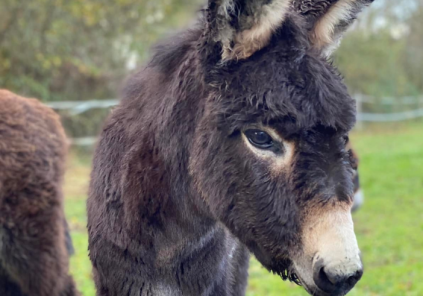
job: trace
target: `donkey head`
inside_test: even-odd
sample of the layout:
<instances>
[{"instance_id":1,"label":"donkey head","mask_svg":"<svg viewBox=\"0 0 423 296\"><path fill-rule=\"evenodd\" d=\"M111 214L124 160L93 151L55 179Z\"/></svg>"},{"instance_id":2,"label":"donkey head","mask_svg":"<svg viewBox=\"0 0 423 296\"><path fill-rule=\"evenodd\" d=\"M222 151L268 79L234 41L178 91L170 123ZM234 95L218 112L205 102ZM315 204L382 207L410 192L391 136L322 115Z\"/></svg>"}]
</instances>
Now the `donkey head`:
<instances>
[{"instance_id":1,"label":"donkey head","mask_svg":"<svg viewBox=\"0 0 423 296\"><path fill-rule=\"evenodd\" d=\"M190 159L191 173L201 197L214 217L221 222L250 249L265 267L283 277L301 283L312 295L345 295L362 276L362 265L351 216L353 200L353 169L350 151L346 148L349 132L355 123L355 103L349 95L341 77L325 58L361 8L370 1L354 0L302 0L210 0L201 43L198 48L207 96L203 115L195 133L194 151Z\"/></svg>"}]
</instances>

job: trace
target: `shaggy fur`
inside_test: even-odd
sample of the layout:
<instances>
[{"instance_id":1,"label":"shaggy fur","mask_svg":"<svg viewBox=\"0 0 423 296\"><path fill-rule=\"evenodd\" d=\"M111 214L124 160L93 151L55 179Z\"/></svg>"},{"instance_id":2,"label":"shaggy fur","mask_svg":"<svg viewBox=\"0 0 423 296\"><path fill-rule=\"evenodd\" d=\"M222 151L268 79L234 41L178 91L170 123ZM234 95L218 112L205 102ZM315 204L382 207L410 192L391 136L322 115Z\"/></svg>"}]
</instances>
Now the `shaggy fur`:
<instances>
[{"instance_id":1,"label":"shaggy fur","mask_svg":"<svg viewBox=\"0 0 423 296\"><path fill-rule=\"evenodd\" d=\"M321 51L324 56L330 56L339 44L343 34L353 23L360 12L367 6L371 4L374 0L293 0L294 10L305 18L307 27L309 32L309 36L312 41L313 45L316 49Z\"/></svg>"},{"instance_id":2,"label":"shaggy fur","mask_svg":"<svg viewBox=\"0 0 423 296\"><path fill-rule=\"evenodd\" d=\"M351 148L351 144L347 144L347 149L350 149L351 153L352 160L352 164L354 171L353 177L354 191L354 202L352 210L354 212L358 210L362 205L364 201L364 198L360 184L360 180L358 168L359 166L359 158L355 150Z\"/></svg>"},{"instance_id":3,"label":"shaggy fur","mask_svg":"<svg viewBox=\"0 0 423 296\"><path fill-rule=\"evenodd\" d=\"M237 28L241 26L235 16L242 16L247 1L222 1L211 1L197 27L179 34L156 48L155 55L147 66L128 81L120 105L114 110L104 126L94 157L88 203L89 248L98 295L106 296L129 295L220 295L244 295L246 286L249 252L253 253L266 268L284 278L298 281L291 261L302 252L302 225L307 213L326 207L348 207L352 202L353 186L350 156L346 148L346 137L355 122L355 103L348 94L339 74L313 46L309 38L305 20L299 15L291 11L263 48L244 60L222 60L225 45L218 37L222 29L218 20L221 6L231 2L239 11L228 24ZM263 162L251 156L241 138L242 131L251 126L269 126L296 147L292 162L286 170L275 173Z\"/></svg>"},{"instance_id":4,"label":"shaggy fur","mask_svg":"<svg viewBox=\"0 0 423 296\"><path fill-rule=\"evenodd\" d=\"M0 279L0 296L72 296L77 295L72 278L68 274L68 252L72 252L72 245L70 239L66 241L67 227L63 212L61 184L63 179L67 141L58 116L51 110L36 100L23 98L5 90L0 90Z\"/></svg>"}]
</instances>

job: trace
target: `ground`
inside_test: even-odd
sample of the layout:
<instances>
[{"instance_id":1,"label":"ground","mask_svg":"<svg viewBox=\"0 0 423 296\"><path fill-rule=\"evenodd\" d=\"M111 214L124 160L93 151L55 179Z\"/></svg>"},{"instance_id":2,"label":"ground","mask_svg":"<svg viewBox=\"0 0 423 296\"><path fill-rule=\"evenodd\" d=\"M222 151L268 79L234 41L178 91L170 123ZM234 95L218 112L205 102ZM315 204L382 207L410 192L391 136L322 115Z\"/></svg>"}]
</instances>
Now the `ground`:
<instances>
[{"instance_id":1,"label":"ground","mask_svg":"<svg viewBox=\"0 0 423 296\"><path fill-rule=\"evenodd\" d=\"M363 130L354 132L351 137L354 145L361 158L360 175L366 198L363 208L354 215L355 226L364 261L365 271L363 279L349 295L354 296L423 296L423 128L423 121L413 123L396 125L390 124L367 127ZM66 204L66 213L69 220L76 252L71 261L71 271L74 276L78 286L84 296L94 296L95 292L91 276L91 268L87 253L87 241L85 205L87 188L89 180L89 160L80 157L70 156L65 186ZM284 282L276 276L270 274L252 258L251 263L249 284L247 296L274 296L278 295L301 296L308 295L303 289Z\"/></svg>"}]
</instances>

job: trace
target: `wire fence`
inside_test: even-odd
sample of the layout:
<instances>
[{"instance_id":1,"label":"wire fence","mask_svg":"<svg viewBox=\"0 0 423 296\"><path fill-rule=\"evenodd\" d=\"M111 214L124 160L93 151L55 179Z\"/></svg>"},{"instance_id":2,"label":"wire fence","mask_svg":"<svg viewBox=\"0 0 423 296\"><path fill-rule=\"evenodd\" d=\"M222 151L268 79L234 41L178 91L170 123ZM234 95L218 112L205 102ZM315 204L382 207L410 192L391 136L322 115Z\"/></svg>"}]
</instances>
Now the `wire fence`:
<instances>
[{"instance_id":1,"label":"wire fence","mask_svg":"<svg viewBox=\"0 0 423 296\"><path fill-rule=\"evenodd\" d=\"M357 102L357 120L360 127L362 123L369 122L397 122L415 119L419 118L423 118L423 97L410 97L396 98L392 97L376 98L369 96L357 94L354 97ZM92 109L105 109L115 107L119 102L119 100L113 99L107 100L72 101L50 102L46 104L56 110L67 110L70 116L75 116L80 115ZM413 110L410 110L398 112L384 113L363 112L363 104L366 104L382 106L390 106L394 109L413 108ZM69 139L72 145L79 146L91 146L96 143L97 137L95 136L88 136L86 137L75 138Z\"/></svg>"}]
</instances>

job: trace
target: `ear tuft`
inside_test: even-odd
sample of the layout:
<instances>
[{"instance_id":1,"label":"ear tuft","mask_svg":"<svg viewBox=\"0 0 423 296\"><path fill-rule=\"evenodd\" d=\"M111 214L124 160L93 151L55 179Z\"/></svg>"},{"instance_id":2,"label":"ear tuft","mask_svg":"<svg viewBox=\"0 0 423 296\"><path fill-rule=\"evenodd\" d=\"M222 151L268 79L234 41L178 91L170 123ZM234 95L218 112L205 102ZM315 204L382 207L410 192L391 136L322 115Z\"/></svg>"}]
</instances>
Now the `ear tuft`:
<instances>
[{"instance_id":1,"label":"ear tuft","mask_svg":"<svg viewBox=\"0 0 423 296\"><path fill-rule=\"evenodd\" d=\"M359 13L367 6L375 0L295 0L294 7L297 12L304 16L310 28L310 38L314 48L322 52L322 55L329 57L340 42L343 34L350 26L354 21Z\"/></svg>"},{"instance_id":2,"label":"ear tuft","mask_svg":"<svg viewBox=\"0 0 423 296\"><path fill-rule=\"evenodd\" d=\"M315 47L323 51L323 55L329 56L339 44L342 32L355 20L357 13L356 0L341 0L332 5L325 15L317 21L312 34L312 39Z\"/></svg>"},{"instance_id":3,"label":"ear tuft","mask_svg":"<svg viewBox=\"0 0 423 296\"><path fill-rule=\"evenodd\" d=\"M249 57L257 51L267 46L274 31L282 25L290 8L291 0L221 0L219 1L209 1L209 11L213 14L209 18L209 22L213 29L215 42L221 42L222 46L222 61L245 59Z\"/></svg>"}]
</instances>

